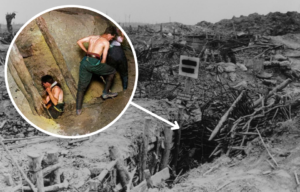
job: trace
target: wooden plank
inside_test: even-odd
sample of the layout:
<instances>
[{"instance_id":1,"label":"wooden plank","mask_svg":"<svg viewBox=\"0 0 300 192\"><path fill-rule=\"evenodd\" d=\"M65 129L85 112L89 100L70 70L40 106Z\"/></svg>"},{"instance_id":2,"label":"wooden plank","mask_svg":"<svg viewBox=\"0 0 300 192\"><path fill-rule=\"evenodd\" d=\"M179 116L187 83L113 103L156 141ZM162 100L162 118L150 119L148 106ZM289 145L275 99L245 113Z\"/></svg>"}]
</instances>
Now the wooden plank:
<instances>
[{"instance_id":1,"label":"wooden plank","mask_svg":"<svg viewBox=\"0 0 300 192\"><path fill-rule=\"evenodd\" d=\"M156 186L163 181L171 177L170 176L169 170L170 169L166 168L164 169L152 176L151 175L151 179L153 186ZM131 192L145 192L147 189L147 183L145 180L131 190Z\"/></svg>"}]
</instances>

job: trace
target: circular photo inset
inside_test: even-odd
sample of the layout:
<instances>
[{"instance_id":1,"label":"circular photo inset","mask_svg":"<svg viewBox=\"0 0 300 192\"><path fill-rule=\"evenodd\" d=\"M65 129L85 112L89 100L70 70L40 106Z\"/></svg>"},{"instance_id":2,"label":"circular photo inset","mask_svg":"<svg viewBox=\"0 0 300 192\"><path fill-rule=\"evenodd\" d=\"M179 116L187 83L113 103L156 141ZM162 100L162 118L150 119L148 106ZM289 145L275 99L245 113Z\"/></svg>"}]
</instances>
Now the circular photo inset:
<instances>
[{"instance_id":1,"label":"circular photo inset","mask_svg":"<svg viewBox=\"0 0 300 192\"><path fill-rule=\"evenodd\" d=\"M137 64L133 46L124 31L119 25L107 16L90 8L78 6L65 6L51 9L39 14L24 25L16 35L7 54L5 73L7 87L11 99L20 114L32 125L45 133L55 136L66 138L77 138L91 135L107 128L117 120L126 109L133 97L136 85L137 75Z\"/></svg>"}]
</instances>

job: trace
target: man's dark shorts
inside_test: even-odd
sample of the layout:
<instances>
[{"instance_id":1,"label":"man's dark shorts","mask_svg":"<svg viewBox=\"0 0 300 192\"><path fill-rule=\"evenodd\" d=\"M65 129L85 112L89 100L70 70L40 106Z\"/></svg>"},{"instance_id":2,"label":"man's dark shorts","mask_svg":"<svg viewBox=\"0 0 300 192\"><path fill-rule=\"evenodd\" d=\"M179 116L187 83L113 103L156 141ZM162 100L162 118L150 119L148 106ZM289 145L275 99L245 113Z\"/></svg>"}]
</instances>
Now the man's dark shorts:
<instances>
[{"instance_id":1,"label":"man's dark shorts","mask_svg":"<svg viewBox=\"0 0 300 192\"><path fill-rule=\"evenodd\" d=\"M62 115L64 108L64 103L60 103L55 106L54 104L53 106L53 102L51 106L48 110L49 112L50 113L52 118L55 119L56 119L60 116Z\"/></svg>"}]
</instances>

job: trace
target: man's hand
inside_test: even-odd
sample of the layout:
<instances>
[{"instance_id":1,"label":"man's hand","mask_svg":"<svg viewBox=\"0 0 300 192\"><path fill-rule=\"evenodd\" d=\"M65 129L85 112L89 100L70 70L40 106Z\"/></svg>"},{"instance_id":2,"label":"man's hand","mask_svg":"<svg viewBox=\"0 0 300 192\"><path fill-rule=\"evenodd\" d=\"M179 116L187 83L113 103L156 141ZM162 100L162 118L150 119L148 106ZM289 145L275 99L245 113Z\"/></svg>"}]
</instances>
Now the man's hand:
<instances>
[{"instance_id":1,"label":"man's hand","mask_svg":"<svg viewBox=\"0 0 300 192\"><path fill-rule=\"evenodd\" d=\"M46 90L48 93L49 95L51 92L51 87L47 87L49 88L46 88Z\"/></svg>"},{"instance_id":2,"label":"man's hand","mask_svg":"<svg viewBox=\"0 0 300 192\"><path fill-rule=\"evenodd\" d=\"M84 45L82 44L84 43L88 43L91 37L89 36L90 37L86 37L81 39L77 41L77 43L83 51L87 52L87 51Z\"/></svg>"}]
</instances>

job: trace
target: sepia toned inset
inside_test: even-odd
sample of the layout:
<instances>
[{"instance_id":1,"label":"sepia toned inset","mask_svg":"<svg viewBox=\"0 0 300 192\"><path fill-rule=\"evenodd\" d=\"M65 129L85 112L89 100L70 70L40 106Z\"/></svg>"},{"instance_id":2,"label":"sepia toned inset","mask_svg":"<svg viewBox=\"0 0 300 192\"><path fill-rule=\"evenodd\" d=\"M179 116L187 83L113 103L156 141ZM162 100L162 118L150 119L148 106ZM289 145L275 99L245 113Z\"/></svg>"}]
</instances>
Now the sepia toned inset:
<instances>
[{"instance_id":1,"label":"sepia toned inset","mask_svg":"<svg viewBox=\"0 0 300 192\"><path fill-rule=\"evenodd\" d=\"M97 12L83 8L75 7L68 7L52 10L42 14L32 20L20 30L11 46L7 62L7 81L12 100L19 111L27 120L43 131L62 137L72 136L76 137L93 133L105 127L115 120L123 111L132 97L136 76L136 70L134 52L126 35L117 24Z\"/></svg>"}]
</instances>

